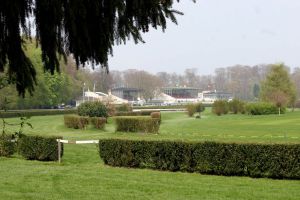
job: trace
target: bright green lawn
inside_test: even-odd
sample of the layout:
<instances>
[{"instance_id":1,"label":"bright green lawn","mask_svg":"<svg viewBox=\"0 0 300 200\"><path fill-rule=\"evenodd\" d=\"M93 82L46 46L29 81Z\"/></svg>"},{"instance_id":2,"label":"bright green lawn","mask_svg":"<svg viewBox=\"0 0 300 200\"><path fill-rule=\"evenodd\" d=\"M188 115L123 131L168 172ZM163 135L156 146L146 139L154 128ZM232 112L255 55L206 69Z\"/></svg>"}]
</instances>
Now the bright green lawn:
<instances>
[{"instance_id":1,"label":"bright green lawn","mask_svg":"<svg viewBox=\"0 0 300 200\"><path fill-rule=\"evenodd\" d=\"M114 168L104 165L99 157L96 145L70 145L65 145L63 163L50 162L26 161L16 155L12 158L0 158L0 199L123 199L247 199L300 199L300 181L263 179L256 179L245 177L231 177L202 175L198 174L164 172L149 170L118 168ZM203 140L268 142L300 142L300 126L300 111L279 116L254 116L230 115L217 117L205 112L202 119L187 118L184 113L163 113L163 121L159 135L115 133L111 120L105 131L91 130L76 130L68 129L63 126L63 116L32 117L30 121L35 129L26 131L31 134L52 135L62 135L68 139L94 139L114 137L118 138L145 139L180 139L197 141ZM10 123L17 119L9 119Z\"/></svg>"}]
</instances>

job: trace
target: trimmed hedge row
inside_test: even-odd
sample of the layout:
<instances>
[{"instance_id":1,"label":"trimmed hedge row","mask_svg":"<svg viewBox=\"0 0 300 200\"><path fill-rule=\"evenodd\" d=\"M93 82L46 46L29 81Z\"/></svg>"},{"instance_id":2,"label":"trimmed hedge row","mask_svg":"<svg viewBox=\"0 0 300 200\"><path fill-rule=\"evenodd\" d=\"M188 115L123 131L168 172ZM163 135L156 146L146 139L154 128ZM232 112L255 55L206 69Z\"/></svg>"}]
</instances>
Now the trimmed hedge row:
<instances>
[{"instance_id":1,"label":"trimmed hedge row","mask_svg":"<svg viewBox=\"0 0 300 200\"><path fill-rule=\"evenodd\" d=\"M107 121L107 119L103 117L93 117L91 118L90 119L91 123L93 124L95 128L100 129L104 129L105 125Z\"/></svg>"},{"instance_id":2,"label":"trimmed hedge row","mask_svg":"<svg viewBox=\"0 0 300 200\"><path fill-rule=\"evenodd\" d=\"M152 112L150 116L151 116L151 118L155 119L159 119L159 124L161 124L161 113L159 112Z\"/></svg>"},{"instance_id":3,"label":"trimmed hedge row","mask_svg":"<svg viewBox=\"0 0 300 200\"><path fill-rule=\"evenodd\" d=\"M128 112L123 112L125 111L120 112L116 112L115 115L116 116L147 116L151 115L152 112L158 112L160 111L152 110L148 110L146 111L138 111L132 112L134 111Z\"/></svg>"},{"instance_id":4,"label":"trimmed hedge row","mask_svg":"<svg viewBox=\"0 0 300 200\"><path fill-rule=\"evenodd\" d=\"M9 157L14 154L15 150L15 143L10 141L12 140L12 135L0 135L0 156L7 157Z\"/></svg>"},{"instance_id":5,"label":"trimmed hedge row","mask_svg":"<svg viewBox=\"0 0 300 200\"><path fill-rule=\"evenodd\" d=\"M57 161L58 159L58 143L55 139L62 139L62 137L58 137L52 136L53 137L31 136L22 136L18 141L18 150L21 155L26 159L30 160L49 161ZM63 155L63 144L61 144L62 145L61 154L61 158Z\"/></svg>"},{"instance_id":6,"label":"trimmed hedge row","mask_svg":"<svg viewBox=\"0 0 300 200\"><path fill-rule=\"evenodd\" d=\"M293 145L285 144L233 144L211 142L193 143L165 141L138 141L111 139L101 139L99 142L99 153L105 164L120 167L148 168L162 170L174 171L195 172L206 174L222 175L229 176L242 176L259 177L295 179L300 179L300 144Z\"/></svg>"},{"instance_id":7,"label":"trimmed hedge row","mask_svg":"<svg viewBox=\"0 0 300 200\"><path fill-rule=\"evenodd\" d=\"M89 119L90 118L76 115L65 115L64 118L64 123L67 128L82 129L86 128L86 127L89 123Z\"/></svg>"},{"instance_id":8,"label":"trimmed hedge row","mask_svg":"<svg viewBox=\"0 0 300 200\"><path fill-rule=\"evenodd\" d=\"M160 124L160 119L148 117L143 117L139 116L141 117L117 117L115 118L116 126L116 131L129 132L137 132L154 133L158 133L159 128Z\"/></svg>"},{"instance_id":9,"label":"trimmed hedge row","mask_svg":"<svg viewBox=\"0 0 300 200\"><path fill-rule=\"evenodd\" d=\"M28 110L12 111L2 112L0 113L0 117L7 118L12 118L22 116L38 116L55 115L72 114L76 114L78 110L74 109L59 110L53 109L54 110L48 109L50 110Z\"/></svg>"},{"instance_id":10,"label":"trimmed hedge row","mask_svg":"<svg viewBox=\"0 0 300 200\"><path fill-rule=\"evenodd\" d=\"M263 115L274 114L278 114L278 109L275 105L271 103L258 102L256 103L248 103L245 108L247 113L253 115ZM285 113L286 108L281 108L281 112L282 114Z\"/></svg>"}]
</instances>

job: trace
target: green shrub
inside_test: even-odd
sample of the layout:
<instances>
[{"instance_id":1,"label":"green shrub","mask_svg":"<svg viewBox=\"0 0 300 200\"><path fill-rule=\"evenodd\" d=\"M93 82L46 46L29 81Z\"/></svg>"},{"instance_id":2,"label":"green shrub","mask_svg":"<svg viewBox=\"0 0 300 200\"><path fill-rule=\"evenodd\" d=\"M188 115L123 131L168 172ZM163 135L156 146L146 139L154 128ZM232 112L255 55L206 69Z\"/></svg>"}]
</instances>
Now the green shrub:
<instances>
[{"instance_id":1,"label":"green shrub","mask_svg":"<svg viewBox=\"0 0 300 200\"><path fill-rule=\"evenodd\" d=\"M127 112L123 111L121 112L117 112L116 111L115 116L150 116L152 112L158 112L155 110L144 110L140 111L136 111L132 112L134 111Z\"/></svg>"},{"instance_id":2,"label":"green shrub","mask_svg":"<svg viewBox=\"0 0 300 200\"><path fill-rule=\"evenodd\" d=\"M51 136L53 137L32 136L22 136L18 141L18 150L21 155L26 159L30 160L49 161L54 161L58 160L58 143L55 139L60 139L63 137L59 137ZM61 156L63 156L63 143L62 145Z\"/></svg>"},{"instance_id":3,"label":"green shrub","mask_svg":"<svg viewBox=\"0 0 300 200\"><path fill-rule=\"evenodd\" d=\"M10 135L0 135L0 156L7 157L11 156L15 151L15 143L10 140L12 140L12 136Z\"/></svg>"},{"instance_id":4,"label":"green shrub","mask_svg":"<svg viewBox=\"0 0 300 200\"><path fill-rule=\"evenodd\" d=\"M246 111L248 114L255 115L263 115L274 114L278 114L278 109L274 104L270 103L259 102L257 103L250 103L246 105ZM282 108L281 111L281 113L285 113L285 108Z\"/></svg>"},{"instance_id":5,"label":"green shrub","mask_svg":"<svg viewBox=\"0 0 300 200\"><path fill-rule=\"evenodd\" d=\"M229 110L228 102L224 100L219 100L215 101L212 105L212 112L215 114L219 116L223 114L227 114Z\"/></svg>"},{"instance_id":6,"label":"green shrub","mask_svg":"<svg viewBox=\"0 0 300 200\"><path fill-rule=\"evenodd\" d=\"M150 116L152 117L150 118L159 119L159 124L161 124L161 113L159 112L152 112Z\"/></svg>"},{"instance_id":7,"label":"green shrub","mask_svg":"<svg viewBox=\"0 0 300 200\"><path fill-rule=\"evenodd\" d=\"M132 106L128 104L124 103L116 107L117 112L132 112Z\"/></svg>"},{"instance_id":8,"label":"green shrub","mask_svg":"<svg viewBox=\"0 0 300 200\"><path fill-rule=\"evenodd\" d=\"M206 174L233 176L268 177L273 178L300 179L300 144L239 144L229 143L201 142L195 143L168 141L138 141L111 139L103 139L99 141L99 153L105 164L113 166L122 167L149 168L153 169L173 171L196 172Z\"/></svg>"},{"instance_id":9,"label":"green shrub","mask_svg":"<svg viewBox=\"0 0 300 200\"><path fill-rule=\"evenodd\" d=\"M228 103L229 107L229 111L233 113L234 114L242 113L243 115L245 112L245 102L242 101L237 99L234 99Z\"/></svg>"},{"instance_id":10,"label":"green shrub","mask_svg":"<svg viewBox=\"0 0 300 200\"><path fill-rule=\"evenodd\" d=\"M100 129L104 129L105 125L107 121L107 119L102 117L93 117L91 118L90 119L91 123L93 124L95 128Z\"/></svg>"},{"instance_id":11,"label":"green shrub","mask_svg":"<svg viewBox=\"0 0 300 200\"><path fill-rule=\"evenodd\" d=\"M196 112L196 108L195 104L187 104L186 107L187 113L189 117L193 117L193 116Z\"/></svg>"},{"instance_id":12,"label":"green shrub","mask_svg":"<svg viewBox=\"0 0 300 200\"><path fill-rule=\"evenodd\" d=\"M89 119L90 118L76 115L65 115L64 118L64 123L67 128L82 129L86 128L86 127L89 123Z\"/></svg>"},{"instance_id":13,"label":"green shrub","mask_svg":"<svg viewBox=\"0 0 300 200\"><path fill-rule=\"evenodd\" d=\"M139 116L141 117L117 117L115 118L116 124L116 131L131 132L137 132L154 133L158 133L159 127L160 126L159 119L155 119L150 117L143 117Z\"/></svg>"},{"instance_id":14,"label":"green shrub","mask_svg":"<svg viewBox=\"0 0 300 200\"><path fill-rule=\"evenodd\" d=\"M63 110L53 109L45 109L39 110L41 109L37 109L35 110L23 110L13 111L1 112L0 117L7 118L12 118L16 117L25 116L31 117L32 116L38 116L55 115L59 115L72 114L76 114L77 112L77 110L75 109L67 109Z\"/></svg>"},{"instance_id":15,"label":"green shrub","mask_svg":"<svg viewBox=\"0 0 300 200\"><path fill-rule=\"evenodd\" d=\"M108 112L106 107L103 103L96 101L98 102L85 102L79 105L78 108L78 114L81 116L98 117L108 117Z\"/></svg>"}]
</instances>

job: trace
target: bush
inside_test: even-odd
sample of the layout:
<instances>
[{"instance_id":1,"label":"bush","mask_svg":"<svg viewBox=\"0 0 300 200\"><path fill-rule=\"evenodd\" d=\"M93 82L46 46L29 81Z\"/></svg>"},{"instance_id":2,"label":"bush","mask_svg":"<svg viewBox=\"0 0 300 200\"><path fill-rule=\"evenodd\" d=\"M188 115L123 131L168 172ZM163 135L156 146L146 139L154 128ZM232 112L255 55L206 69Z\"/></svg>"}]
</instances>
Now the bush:
<instances>
[{"instance_id":1,"label":"bush","mask_svg":"<svg viewBox=\"0 0 300 200\"><path fill-rule=\"evenodd\" d=\"M137 132L154 133L158 133L159 127L160 126L159 119L155 119L150 117L117 117L116 119L115 117L116 125L116 131L131 132Z\"/></svg>"},{"instance_id":2,"label":"bush","mask_svg":"<svg viewBox=\"0 0 300 200\"><path fill-rule=\"evenodd\" d=\"M250 103L246 105L246 111L248 114L255 115L263 115L274 114L278 114L278 109L274 104L270 103L267 103L259 102L257 103ZM285 108L282 108L281 111L281 113L285 113Z\"/></svg>"},{"instance_id":3,"label":"bush","mask_svg":"<svg viewBox=\"0 0 300 200\"><path fill-rule=\"evenodd\" d=\"M223 114L227 114L229 110L228 102L224 100L218 100L214 102L212 106L212 112L217 115L219 116Z\"/></svg>"},{"instance_id":4,"label":"bush","mask_svg":"<svg viewBox=\"0 0 300 200\"><path fill-rule=\"evenodd\" d=\"M88 117L84 117L76 115L65 115L64 118L64 123L67 128L82 129L86 128L86 127L89 123L89 119Z\"/></svg>"},{"instance_id":5,"label":"bush","mask_svg":"<svg viewBox=\"0 0 300 200\"><path fill-rule=\"evenodd\" d=\"M159 124L161 124L161 113L159 112L152 112L150 116L152 117L150 118L159 119Z\"/></svg>"},{"instance_id":6,"label":"bush","mask_svg":"<svg viewBox=\"0 0 300 200\"><path fill-rule=\"evenodd\" d=\"M12 135L2 135L4 134L0 135L0 156L6 157L10 157L15 151L15 143L10 141L12 140Z\"/></svg>"},{"instance_id":7,"label":"bush","mask_svg":"<svg viewBox=\"0 0 300 200\"><path fill-rule=\"evenodd\" d=\"M91 118L90 119L92 124L93 124L95 128L100 129L104 129L105 125L107 121L107 119L102 117L93 117Z\"/></svg>"},{"instance_id":8,"label":"bush","mask_svg":"<svg viewBox=\"0 0 300 200\"><path fill-rule=\"evenodd\" d=\"M191 104L187 104L186 106L186 110L189 117L193 117L196 112L196 108L195 104L189 103Z\"/></svg>"},{"instance_id":9,"label":"bush","mask_svg":"<svg viewBox=\"0 0 300 200\"><path fill-rule=\"evenodd\" d=\"M78 108L78 114L81 116L98 117L103 117L107 118L108 116L108 112L106 107L103 103L96 101L98 102L85 102L79 105Z\"/></svg>"},{"instance_id":10,"label":"bush","mask_svg":"<svg viewBox=\"0 0 300 200\"><path fill-rule=\"evenodd\" d=\"M99 153L105 164L113 166L122 167L149 168L153 169L173 171L196 172L206 174L233 176L265 177L274 178L300 179L300 144L291 145L287 144L236 144L209 142L189 143L185 142L163 141L138 141L111 139L103 139L99 141Z\"/></svg>"},{"instance_id":11,"label":"bush","mask_svg":"<svg viewBox=\"0 0 300 200\"><path fill-rule=\"evenodd\" d=\"M68 109L62 110L52 109L54 110L49 109L45 109L41 110L37 109L38 110L24 110L12 111L2 112L0 113L0 117L7 118L11 118L23 116L27 116L29 117L34 116L38 116L55 115L59 115L72 114L76 114L77 112L77 110L75 109Z\"/></svg>"},{"instance_id":12,"label":"bush","mask_svg":"<svg viewBox=\"0 0 300 200\"><path fill-rule=\"evenodd\" d=\"M229 111L233 113L234 114L242 113L243 115L245 112L245 102L242 101L237 99L234 99L228 103L229 107Z\"/></svg>"},{"instance_id":13,"label":"bush","mask_svg":"<svg viewBox=\"0 0 300 200\"><path fill-rule=\"evenodd\" d=\"M127 112L123 111L121 112L117 112L116 111L115 116L150 116L152 112L158 112L155 110L144 110L140 111L136 111L132 112L134 111Z\"/></svg>"},{"instance_id":14,"label":"bush","mask_svg":"<svg viewBox=\"0 0 300 200\"><path fill-rule=\"evenodd\" d=\"M59 137L51 136L53 137L32 136L22 136L18 141L18 150L21 155L26 159L30 160L49 161L57 161L58 159L58 143L55 139L60 139L63 137ZM61 158L63 155L63 145L62 143Z\"/></svg>"},{"instance_id":15,"label":"bush","mask_svg":"<svg viewBox=\"0 0 300 200\"><path fill-rule=\"evenodd\" d=\"M116 108L114 104L108 103L106 105L108 117L109 116L112 117L110 116L115 116L116 110Z\"/></svg>"},{"instance_id":16,"label":"bush","mask_svg":"<svg viewBox=\"0 0 300 200\"><path fill-rule=\"evenodd\" d=\"M119 112L132 112L132 108L131 105L124 103L123 104L116 107L116 110Z\"/></svg>"}]
</instances>

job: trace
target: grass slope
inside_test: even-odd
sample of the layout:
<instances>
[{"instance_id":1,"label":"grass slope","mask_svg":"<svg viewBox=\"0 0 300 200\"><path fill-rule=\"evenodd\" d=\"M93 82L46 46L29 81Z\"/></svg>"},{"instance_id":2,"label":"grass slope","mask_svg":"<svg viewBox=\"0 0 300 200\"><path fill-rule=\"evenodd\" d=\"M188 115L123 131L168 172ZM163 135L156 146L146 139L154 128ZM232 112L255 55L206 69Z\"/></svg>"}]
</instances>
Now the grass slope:
<instances>
[{"instance_id":1,"label":"grass slope","mask_svg":"<svg viewBox=\"0 0 300 200\"><path fill-rule=\"evenodd\" d=\"M0 199L124 199L248 199L268 199L272 200L281 199L299 199L300 193L300 182L288 180L256 179L245 177L234 177L212 176L189 173L180 173L164 172L141 169L114 168L104 165L100 159L95 145L78 145L66 144L62 164L50 162L27 161L17 156L10 158L0 158ZM63 125L63 116L55 116L33 117L29 120L35 129L24 129L28 134L53 135L61 135L68 139L128 138L133 139L173 139L197 141L202 140L210 140L244 142L283 142L300 143L300 112L288 113L284 115L260 116L230 115L218 117L205 112L202 119L189 118L183 113L163 113L163 122L161 126L160 134L156 135L135 133L114 133L114 125L111 119L104 132L95 129L81 130L66 129ZM9 122L16 122L18 119L8 119Z\"/></svg>"}]
</instances>

